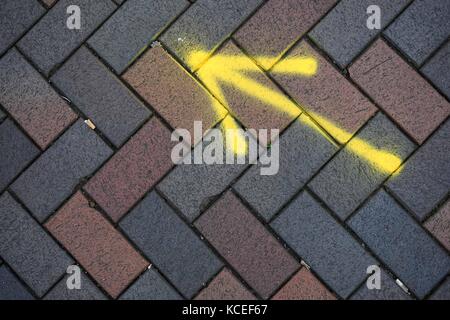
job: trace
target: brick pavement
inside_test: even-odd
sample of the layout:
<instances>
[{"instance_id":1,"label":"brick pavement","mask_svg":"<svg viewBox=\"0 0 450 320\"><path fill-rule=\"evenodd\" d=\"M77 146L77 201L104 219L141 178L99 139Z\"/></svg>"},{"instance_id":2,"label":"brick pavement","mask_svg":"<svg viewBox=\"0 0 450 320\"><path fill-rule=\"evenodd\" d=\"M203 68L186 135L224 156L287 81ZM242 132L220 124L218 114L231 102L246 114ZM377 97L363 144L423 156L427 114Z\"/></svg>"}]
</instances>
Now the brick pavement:
<instances>
[{"instance_id":1,"label":"brick pavement","mask_svg":"<svg viewBox=\"0 0 450 320\"><path fill-rule=\"evenodd\" d=\"M0 5L0 299L93 300L263 299L286 300L317 299L387 300L450 299L450 164L450 3L446 0L318 0L196 0L100 0L3 0ZM182 127L194 134L194 120L203 122L203 136L212 138L207 129L231 127L280 130L280 169L275 176L260 176L261 164L172 164L172 130ZM70 30L66 27L67 5L78 5L81 10L81 30ZM82 290L71 290L66 286L68 265L80 266ZM380 266L382 289L370 291L366 285L368 266ZM381 10L380 30L366 27L368 5L378 5ZM193 154L208 146L198 138L191 143Z\"/></svg>"}]
</instances>

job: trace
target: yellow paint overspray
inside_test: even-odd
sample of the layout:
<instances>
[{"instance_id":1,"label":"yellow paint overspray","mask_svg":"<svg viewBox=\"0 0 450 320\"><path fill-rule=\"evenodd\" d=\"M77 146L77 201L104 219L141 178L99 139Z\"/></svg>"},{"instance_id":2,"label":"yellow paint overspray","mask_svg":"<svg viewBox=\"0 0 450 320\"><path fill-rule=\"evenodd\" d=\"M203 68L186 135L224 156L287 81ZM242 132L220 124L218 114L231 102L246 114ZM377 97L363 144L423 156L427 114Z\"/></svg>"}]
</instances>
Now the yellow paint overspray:
<instances>
[{"instance_id":1,"label":"yellow paint overspray","mask_svg":"<svg viewBox=\"0 0 450 320\"><path fill-rule=\"evenodd\" d=\"M245 56L227 55L214 55L208 60L197 73L199 77L223 105L231 112L222 88L223 85L234 86L246 94L293 116L299 116L299 110L303 110L284 95L248 77L245 73L262 71L253 63L249 63L249 59ZM351 134L337 125L321 116L312 112L306 113L337 141L349 141L346 146L348 150L358 155L380 171L389 174L398 174L402 161L396 154L388 150L382 150ZM294 58L287 58L279 62L271 72L275 73L292 74L311 78L318 70L317 60L313 57L296 57ZM234 136L234 142L228 145L236 154L242 154L248 149L244 137ZM195 64L206 59L208 53L199 51L192 53L189 59L189 64ZM236 129L240 128L232 117L226 117L222 123L223 129ZM329 139L329 136L311 120L310 126L319 131ZM266 57L259 57L255 60L268 64L274 58ZM213 108L217 108L217 100L213 100Z\"/></svg>"}]
</instances>

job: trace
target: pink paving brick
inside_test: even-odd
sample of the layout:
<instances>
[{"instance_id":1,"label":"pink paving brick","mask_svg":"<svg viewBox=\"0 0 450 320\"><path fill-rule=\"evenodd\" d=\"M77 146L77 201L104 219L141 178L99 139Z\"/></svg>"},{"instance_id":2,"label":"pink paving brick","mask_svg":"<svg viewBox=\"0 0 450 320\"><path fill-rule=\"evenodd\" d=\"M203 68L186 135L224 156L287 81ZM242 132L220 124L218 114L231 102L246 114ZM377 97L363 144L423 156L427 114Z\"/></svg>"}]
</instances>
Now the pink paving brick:
<instances>
[{"instance_id":1,"label":"pink paving brick","mask_svg":"<svg viewBox=\"0 0 450 320\"><path fill-rule=\"evenodd\" d=\"M125 239L99 212L90 207L88 200L78 191L45 225L52 234L75 258L90 275L115 299L149 264Z\"/></svg>"},{"instance_id":2,"label":"pink paving brick","mask_svg":"<svg viewBox=\"0 0 450 320\"><path fill-rule=\"evenodd\" d=\"M305 110L326 130L341 143L347 142L356 131L376 112L377 108L342 75L314 49L303 40L285 58L275 65L271 72L273 76L283 87L299 104ZM303 74L288 72L296 68L305 68ZM317 70L312 67L308 68L308 64L316 64Z\"/></svg>"},{"instance_id":3,"label":"pink paving brick","mask_svg":"<svg viewBox=\"0 0 450 320\"><path fill-rule=\"evenodd\" d=\"M211 282L207 287L203 289L195 299L198 300L256 300L255 296L227 269L223 269Z\"/></svg>"},{"instance_id":4,"label":"pink paving brick","mask_svg":"<svg viewBox=\"0 0 450 320\"><path fill-rule=\"evenodd\" d=\"M320 17L328 11L337 0L319 0L315 1L301 0L269 0L256 14L241 27L234 37L247 52L257 61L259 65L265 69L269 69L292 44L306 33Z\"/></svg>"},{"instance_id":5,"label":"pink paving brick","mask_svg":"<svg viewBox=\"0 0 450 320\"><path fill-rule=\"evenodd\" d=\"M195 224L208 240L242 277L252 287L265 299L269 296L298 268L299 264L247 209L233 193L227 192L207 211L199 218Z\"/></svg>"},{"instance_id":6,"label":"pink paving brick","mask_svg":"<svg viewBox=\"0 0 450 320\"><path fill-rule=\"evenodd\" d=\"M85 187L85 189L113 220L117 221L174 165L170 157L173 142L170 142L171 133L157 118L152 118L149 122L142 127L104 166L88 183Z\"/></svg>"},{"instance_id":7,"label":"pink paving brick","mask_svg":"<svg viewBox=\"0 0 450 320\"><path fill-rule=\"evenodd\" d=\"M441 124L450 113L450 104L438 93L412 68L380 38L350 67L350 76L405 130L420 144Z\"/></svg>"},{"instance_id":8,"label":"pink paving brick","mask_svg":"<svg viewBox=\"0 0 450 320\"><path fill-rule=\"evenodd\" d=\"M230 112L248 128L257 129L278 129L282 130L296 117L301 113L300 109L282 93L251 59L246 56L233 42L229 41L211 58L200 68L197 74L206 86Z\"/></svg>"},{"instance_id":9,"label":"pink paving brick","mask_svg":"<svg viewBox=\"0 0 450 320\"><path fill-rule=\"evenodd\" d=\"M227 114L227 110L203 87L190 75L161 47L156 47L151 49L129 70L124 74L124 78L154 109L166 119L173 128L182 128L189 129L193 137L193 129L194 121L202 121L204 130L211 128Z\"/></svg>"},{"instance_id":10,"label":"pink paving brick","mask_svg":"<svg viewBox=\"0 0 450 320\"><path fill-rule=\"evenodd\" d=\"M0 61L0 102L5 108L27 132L39 146L41 149L45 149L55 138L77 118L76 114L72 110L47 82L24 58L17 50L11 49Z\"/></svg>"},{"instance_id":11,"label":"pink paving brick","mask_svg":"<svg viewBox=\"0 0 450 320\"><path fill-rule=\"evenodd\" d=\"M450 252L450 200L446 200L448 201L441 207L439 211L426 221L425 226Z\"/></svg>"},{"instance_id":12,"label":"pink paving brick","mask_svg":"<svg viewBox=\"0 0 450 320\"><path fill-rule=\"evenodd\" d=\"M305 268L303 268L289 280L272 298L274 300L336 300L335 296L309 271Z\"/></svg>"}]
</instances>

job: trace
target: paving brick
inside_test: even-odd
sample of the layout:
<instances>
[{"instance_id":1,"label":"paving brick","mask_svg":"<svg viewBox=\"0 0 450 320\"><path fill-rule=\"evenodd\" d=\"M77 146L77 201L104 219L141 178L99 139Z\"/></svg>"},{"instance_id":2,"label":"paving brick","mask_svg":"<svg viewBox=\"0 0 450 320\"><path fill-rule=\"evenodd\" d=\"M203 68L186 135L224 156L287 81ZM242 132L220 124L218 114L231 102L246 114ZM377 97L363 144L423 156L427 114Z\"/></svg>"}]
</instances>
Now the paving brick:
<instances>
[{"instance_id":1,"label":"paving brick","mask_svg":"<svg viewBox=\"0 0 450 320\"><path fill-rule=\"evenodd\" d=\"M246 164L206 164L186 165L180 164L173 170L159 183L157 187L183 214L191 222L226 189L231 183L235 179L243 172L248 165ZM199 148L203 148L206 144L198 144L190 155L192 159ZM226 126L222 122L218 128L224 130ZM228 121L233 118L227 116L224 121ZM204 140L209 140L211 136L207 135ZM227 145L225 140L224 145Z\"/></svg>"},{"instance_id":2,"label":"paving brick","mask_svg":"<svg viewBox=\"0 0 450 320\"><path fill-rule=\"evenodd\" d=\"M167 283L157 271L153 268L151 268L142 275L120 298L122 300L178 300L182 299L182 298L171 285Z\"/></svg>"},{"instance_id":3,"label":"paving brick","mask_svg":"<svg viewBox=\"0 0 450 320\"><path fill-rule=\"evenodd\" d=\"M305 268L303 268L293 276L272 298L274 300L334 300L336 299L332 293L309 271Z\"/></svg>"},{"instance_id":4,"label":"paving brick","mask_svg":"<svg viewBox=\"0 0 450 320\"><path fill-rule=\"evenodd\" d=\"M262 0L249 0L245 1L235 0L224 0L220 1L212 0L199 0L194 3L161 37L162 42L166 45L191 69L195 70L207 57L215 49L233 32L237 29L242 22L264 1ZM192 54L200 53L196 59L192 59Z\"/></svg>"},{"instance_id":5,"label":"paving brick","mask_svg":"<svg viewBox=\"0 0 450 320\"><path fill-rule=\"evenodd\" d=\"M105 22L99 30L88 40L88 44L120 75L132 61L136 59L139 55L174 18L185 8L188 3L186 0L174 0L170 1L160 0L129 0L109 19Z\"/></svg>"},{"instance_id":6,"label":"paving brick","mask_svg":"<svg viewBox=\"0 0 450 320\"><path fill-rule=\"evenodd\" d=\"M264 298L268 298L298 267L298 263L283 247L244 206L237 197L228 191L196 221L195 225L206 238L242 277L252 287Z\"/></svg>"},{"instance_id":7,"label":"paving brick","mask_svg":"<svg viewBox=\"0 0 450 320\"><path fill-rule=\"evenodd\" d=\"M223 264L189 227L165 202L160 196L152 192L141 201L138 205L120 224L121 228L155 265L179 290L186 298L192 298L206 282L216 274Z\"/></svg>"},{"instance_id":8,"label":"paving brick","mask_svg":"<svg viewBox=\"0 0 450 320\"><path fill-rule=\"evenodd\" d=\"M350 69L351 77L402 127L419 143L423 142L450 113L450 104L440 95L416 72L382 40L377 40L358 60Z\"/></svg>"},{"instance_id":9,"label":"paving brick","mask_svg":"<svg viewBox=\"0 0 450 320\"><path fill-rule=\"evenodd\" d=\"M43 299L47 300L106 300L107 298L95 284L82 272L80 277L81 289L68 289L67 284L68 277L70 277L70 275L65 276Z\"/></svg>"},{"instance_id":10,"label":"paving brick","mask_svg":"<svg viewBox=\"0 0 450 320\"><path fill-rule=\"evenodd\" d=\"M448 41L446 45L439 50L434 57L424 65L421 70L442 93L445 94L448 99L450 99L450 81L448 81L448 74L450 74L450 65L448 62L450 59L450 41Z\"/></svg>"},{"instance_id":11,"label":"paving brick","mask_svg":"<svg viewBox=\"0 0 450 320\"><path fill-rule=\"evenodd\" d=\"M12 184L11 188L39 221L43 221L62 204L62 202L72 194L75 187L86 177L92 174L112 153L111 149L81 120L79 120L68 130L42 155Z\"/></svg>"},{"instance_id":12,"label":"paving brick","mask_svg":"<svg viewBox=\"0 0 450 320\"><path fill-rule=\"evenodd\" d=\"M228 269L224 268L210 283L207 287L203 289L195 299L198 300L256 300L255 296L242 284L239 281Z\"/></svg>"},{"instance_id":13,"label":"paving brick","mask_svg":"<svg viewBox=\"0 0 450 320\"><path fill-rule=\"evenodd\" d=\"M193 127L195 121L202 121L204 131L213 126L227 114L227 110L217 102L217 100L176 62L162 47L157 46L151 49L125 73L123 78L154 108L174 128L178 128L189 129L193 138L194 134Z\"/></svg>"},{"instance_id":14,"label":"paving brick","mask_svg":"<svg viewBox=\"0 0 450 320\"><path fill-rule=\"evenodd\" d=\"M34 63L45 75L49 75L50 71L61 63L78 47L86 40L89 36L114 10L116 6L111 0L61 0L56 3L40 21L18 42L18 46L25 55L31 59ZM66 8L71 5L76 5L80 8L81 16L81 29L69 30L66 24L69 15Z\"/></svg>"},{"instance_id":15,"label":"paving brick","mask_svg":"<svg viewBox=\"0 0 450 320\"><path fill-rule=\"evenodd\" d=\"M38 148L34 146L30 140L17 128L11 120L8 119L0 124L0 193L39 153Z\"/></svg>"},{"instance_id":16,"label":"paving brick","mask_svg":"<svg viewBox=\"0 0 450 320\"><path fill-rule=\"evenodd\" d=\"M171 144L170 139L171 133L157 118L153 118L136 133L87 184L84 188L114 221L118 221L147 191L155 185L162 176L172 168L173 163L170 157L171 149Z\"/></svg>"},{"instance_id":17,"label":"paving brick","mask_svg":"<svg viewBox=\"0 0 450 320\"><path fill-rule=\"evenodd\" d=\"M3 0L0 10L0 55L18 40L21 35L30 27L45 13L45 9L41 6L37 0L29 1L31 0Z\"/></svg>"},{"instance_id":18,"label":"paving brick","mask_svg":"<svg viewBox=\"0 0 450 320\"><path fill-rule=\"evenodd\" d=\"M229 41L211 58L198 70L197 75L225 107L242 122L245 127L255 129L278 129L282 130L296 117L301 113L300 109L280 91L266 75L258 68L256 64L241 51L233 42Z\"/></svg>"},{"instance_id":19,"label":"paving brick","mask_svg":"<svg viewBox=\"0 0 450 320\"><path fill-rule=\"evenodd\" d=\"M35 292L37 296L42 297L47 290L64 274L67 267L73 263L71 259L22 207L13 199L9 193L5 192L0 198L0 255L27 285Z\"/></svg>"},{"instance_id":20,"label":"paving brick","mask_svg":"<svg viewBox=\"0 0 450 320\"><path fill-rule=\"evenodd\" d=\"M419 0L413 2L389 27L384 33L397 47L418 65L422 64L426 58L446 40L450 34L450 22L448 18L450 15L450 6L447 0Z\"/></svg>"},{"instance_id":21,"label":"paving brick","mask_svg":"<svg viewBox=\"0 0 450 320\"><path fill-rule=\"evenodd\" d=\"M379 113L373 118L369 122L320 172L311 182L309 186L343 221L391 174L399 167L401 163L414 149L414 145L383 114Z\"/></svg>"},{"instance_id":22,"label":"paving brick","mask_svg":"<svg viewBox=\"0 0 450 320\"><path fill-rule=\"evenodd\" d=\"M271 72L273 76L277 81L299 104L306 111L317 120L319 124L341 143L347 142L356 131L376 112L377 108L347 80L325 59L306 42L302 40L282 61L275 65ZM295 61L295 59L310 59L317 64L317 71L311 75L300 75L290 72L285 72L291 61Z\"/></svg>"},{"instance_id":23,"label":"paving brick","mask_svg":"<svg viewBox=\"0 0 450 320\"><path fill-rule=\"evenodd\" d=\"M67 126L68 126L76 119L76 115L65 102L39 74L23 57L16 49L11 49L0 61L0 102L5 108L27 132L36 143L44 150Z\"/></svg>"},{"instance_id":24,"label":"paving brick","mask_svg":"<svg viewBox=\"0 0 450 320\"><path fill-rule=\"evenodd\" d=\"M303 192L270 224L281 237L336 293L345 298L365 280L367 266L378 264L350 234L331 217L307 192Z\"/></svg>"},{"instance_id":25,"label":"paving brick","mask_svg":"<svg viewBox=\"0 0 450 320\"><path fill-rule=\"evenodd\" d=\"M447 200L446 204L441 207L438 212L434 214L431 218L427 220L424 226L450 251L450 200Z\"/></svg>"},{"instance_id":26,"label":"paving brick","mask_svg":"<svg viewBox=\"0 0 450 320\"><path fill-rule=\"evenodd\" d=\"M88 117L89 117L98 128L107 138L117 146L122 145L131 134L150 116L150 111L100 62L86 47L81 47L63 66L51 79L60 90L64 92L71 101Z\"/></svg>"},{"instance_id":27,"label":"paving brick","mask_svg":"<svg viewBox=\"0 0 450 320\"><path fill-rule=\"evenodd\" d=\"M376 5L380 7L381 11L381 29L385 28L405 6L409 4L410 0L399 0L395 1L385 0L342 0L309 34L313 41L330 55L334 61L342 67L346 67L381 31L376 29L371 30L367 26L367 20L370 16L367 12L367 8L371 5Z\"/></svg>"},{"instance_id":28,"label":"paving brick","mask_svg":"<svg viewBox=\"0 0 450 320\"><path fill-rule=\"evenodd\" d=\"M380 281L381 289L370 289L369 290L365 282L351 297L351 300L411 300L412 298L401 289L396 283L394 279L390 276L381 268L381 283Z\"/></svg>"},{"instance_id":29,"label":"paving brick","mask_svg":"<svg viewBox=\"0 0 450 320\"><path fill-rule=\"evenodd\" d=\"M429 299L434 300L450 300L450 277L448 277L444 283L433 293Z\"/></svg>"},{"instance_id":30,"label":"paving brick","mask_svg":"<svg viewBox=\"0 0 450 320\"><path fill-rule=\"evenodd\" d=\"M304 185L337 150L337 146L327 139L317 126L306 116L302 114L283 134L280 139L280 149L279 170L277 174L270 176L264 176L260 174L261 164L253 165L234 186L234 189L260 214L268 221L283 205L301 189Z\"/></svg>"},{"instance_id":31,"label":"paving brick","mask_svg":"<svg viewBox=\"0 0 450 320\"><path fill-rule=\"evenodd\" d=\"M4 301L5 300L34 300L33 296L29 293L25 287L6 266L0 266L0 300Z\"/></svg>"},{"instance_id":32,"label":"paving brick","mask_svg":"<svg viewBox=\"0 0 450 320\"><path fill-rule=\"evenodd\" d=\"M441 200L443 200L450 190L450 170L449 166L450 144L450 121L447 121L406 163L401 167L401 171L397 174L389 179L387 186L402 202L408 208L421 220L425 218L429 212L435 208Z\"/></svg>"},{"instance_id":33,"label":"paving brick","mask_svg":"<svg viewBox=\"0 0 450 320\"><path fill-rule=\"evenodd\" d=\"M49 7L51 6L59 0L42 0L43 3Z\"/></svg>"},{"instance_id":34,"label":"paving brick","mask_svg":"<svg viewBox=\"0 0 450 320\"><path fill-rule=\"evenodd\" d=\"M90 206L88 201L79 191L44 225L52 234L75 258L83 267L113 298L117 297L149 264L106 219L97 211Z\"/></svg>"},{"instance_id":35,"label":"paving brick","mask_svg":"<svg viewBox=\"0 0 450 320\"><path fill-rule=\"evenodd\" d=\"M294 0L270 0L257 11L236 33L234 37L257 62L261 66L265 69L270 69L278 59L294 42L305 34L313 25L323 15L335 4L336 0L322 0L316 1Z\"/></svg>"},{"instance_id":36,"label":"paving brick","mask_svg":"<svg viewBox=\"0 0 450 320\"><path fill-rule=\"evenodd\" d=\"M399 277L402 282L421 299L450 271L450 259L447 253L433 241L415 221L384 191L380 191L349 220L348 224L378 257Z\"/></svg>"}]
</instances>

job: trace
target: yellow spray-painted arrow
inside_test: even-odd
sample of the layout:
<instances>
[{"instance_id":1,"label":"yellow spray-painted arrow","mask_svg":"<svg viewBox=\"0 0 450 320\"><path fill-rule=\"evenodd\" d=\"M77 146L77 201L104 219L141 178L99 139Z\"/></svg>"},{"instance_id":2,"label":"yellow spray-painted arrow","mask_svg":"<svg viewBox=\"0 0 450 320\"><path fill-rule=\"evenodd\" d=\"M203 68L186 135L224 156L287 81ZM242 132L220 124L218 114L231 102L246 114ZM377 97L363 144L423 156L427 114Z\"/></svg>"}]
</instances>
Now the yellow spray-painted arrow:
<instances>
[{"instance_id":1,"label":"yellow spray-painted arrow","mask_svg":"<svg viewBox=\"0 0 450 320\"><path fill-rule=\"evenodd\" d=\"M294 117L299 115L302 109L283 94L251 78L249 74L261 72L257 65L252 62L248 57L241 55L232 55L216 54L208 59L206 63L197 72L199 77L221 103L212 98L214 109L220 110L223 104L228 110L232 111L223 90L223 86L231 86L238 89L244 93ZM387 150L381 150L367 142L350 134L332 122L316 114L309 112L309 116L322 126L325 131L339 141L349 141L346 146L348 150L358 155L380 171L390 174L397 170L403 162L397 155ZM274 72L307 77L314 76L318 69L317 60L313 57L296 57L294 58L287 58L279 62ZM246 144L242 137L234 137L232 147L235 154L242 154L246 152ZM192 54L189 61L190 65L197 65L196 61L205 61L206 52L199 51ZM239 127L232 117L226 117L222 124L225 129L238 129ZM311 126L326 136L322 129L311 121ZM270 62L273 58L260 57L256 60Z\"/></svg>"}]
</instances>

